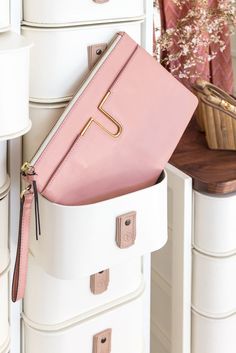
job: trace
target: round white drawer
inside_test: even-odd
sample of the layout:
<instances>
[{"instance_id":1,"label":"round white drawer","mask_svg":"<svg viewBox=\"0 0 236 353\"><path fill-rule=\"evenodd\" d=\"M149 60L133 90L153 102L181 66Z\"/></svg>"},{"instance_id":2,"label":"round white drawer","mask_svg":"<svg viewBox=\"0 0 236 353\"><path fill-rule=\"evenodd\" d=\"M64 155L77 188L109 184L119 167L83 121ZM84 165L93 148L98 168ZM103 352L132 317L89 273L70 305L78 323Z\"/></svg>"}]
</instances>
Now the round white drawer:
<instances>
[{"instance_id":1,"label":"round white drawer","mask_svg":"<svg viewBox=\"0 0 236 353\"><path fill-rule=\"evenodd\" d=\"M7 141L0 141L0 189L6 183L7 179Z\"/></svg>"},{"instance_id":2,"label":"round white drawer","mask_svg":"<svg viewBox=\"0 0 236 353\"><path fill-rule=\"evenodd\" d=\"M85 24L86 23L114 21L138 17L143 15L144 11L144 4L143 0L129 0L128 2L125 0L49 0L51 1L43 0L23 0L23 17L24 21L29 22L34 26L44 27L55 26L63 26L75 23Z\"/></svg>"},{"instance_id":3,"label":"round white drawer","mask_svg":"<svg viewBox=\"0 0 236 353\"><path fill-rule=\"evenodd\" d=\"M30 119L32 122L32 127L30 131L23 137L23 161L30 161L39 147L46 137L49 132L63 112L67 104L65 101L64 103L46 104L30 103L29 111Z\"/></svg>"},{"instance_id":4,"label":"round white drawer","mask_svg":"<svg viewBox=\"0 0 236 353\"><path fill-rule=\"evenodd\" d=\"M1 351L5 349L9 339L9 273L8 269L1 274L0 275L0 325L0 349Z\"/></svg>"},{"instance_id":5,"label":"round white drawer","mask_svg":"<svg viewBox=\"0 0 236 353\"><path fill-rule=\"evenodd\" d=\"M142 264L141 257L132 259L117 266L111 268L103 273L94 276L81 278L76 280L61 280L47 274L36 262L32 255L29 255L29 262L27 280L27 285L24 300L24 314L32 321L38 324L47 325L66 324L66 321L77 318L79 320L85 316L92 315L101 310L102 307L110 307L120 302L124 302L128 296L133 295L143 286L143 279L141 269ZM104 287L104 291L100 292L100 284Z\"/></svg>"},{"instance_id":6,"label":"round white drawer","mask_svg":"<svg viewBox=\"0 0 236 353\"><path fill-rule=\"evenodd\" d=\"M89 71L89 58L88 47L92 45L109 43L117 32L126 32L139 43L141 39L141 21L135 21L131 22L116 23L100 25L58 28L37 28L22 26L22 32L25 37L35 44L31 52L30 87L30 97L32 101L43 102L55 102L68 101L76 92L79 86ZM100 53L98 46L97 53Z\"/></svg>"},{"instance_id":7,"label":"round white drawer","mask_svg":"<svg viewBox=\"0 0 236 353\"><path fill-rule=\"evenodd\" d=\"M223 256L236 253L236 224L235 220L236 200L236 194L226 195L221 197L211 196L197 192L194 192L194 246L199 250L210 255Z\"/></svg>"},{"instance_id":8,"label":"round white drawer","mask_svg":"<svg viewBox=\"0 0 236 353\"><path fill-rule=\"evenodd\" d=\"M76 351L86 353L98 352L127 353L135 352L136 353L143 353L144 338L143 335L144 329L143 325L144 317L143 318L144 309L143 296L138 297L138 298L119 306L113 308L91 318L79 322L73 321L67 328L63 327L55 327L53 331L47 326L37 326L23 315L23 353L73 353ZM103 349L103 344L107 350ZM112 350L108 349L109 346ZM99 334L103 332L105 334Z\"/></svg>"},{"instance_id":9,"label":"round white drawer","mask_svg":"<svg viewBox=\"0 0 236 353\"><path fill-rule=\"evenodd\" d=\"M29 60L30 44L24 37L12 32L1 33L0 48L0 78L1 76L0 85L0 140L4 140L16 137L21 135L28 131L31 125L29 118L28 106L29 94Z\"/></svg>"},{"instance_id":10,"label":"round white drawer","mask_svg":"<svg viewBox=\"0 0 236 353\"><path fill-rule=\"evenodd\" d=\"M213 319L202 316L192 311L192 348L191 353L236 353L236 317L235 315L221 319Z\"/></svg>"},{"instance_id":11,"label":"round white drawer","mask_svg":"<svg viewBox=\"0 0 236 353\"><path fill-rule=\"evenodd\" d=\"M10 0L1 0L0 3L0 33L5 31L9 30L10 22Z\"/></svg>"},{"instance_id":12,"label":"round white drawer","mask_svg":"<svg viewBox=\"0 0 236 353\"><path fill-rule=\"evenodd\" d=\"M194 308L199 312L208 316L219 317L225 316L236 312L236 283L235 279L236 271L236 255L222 258L212 257L201 254L196 251L193 251L193 262L192 295L192 303Z\"/></svg>"},{"instance_id":13,"label":"round white drawer","mask_svg":"<svg viewBox=\"0 0 236 353\"><path fill-rule=\"evenodd\" d=\"M133 257L141 256L159 249L167 242L167 207L166 203L167 185L166 175L164 171L157 183L153 186L104 201L87 205L75 206L65 206L51 202L39 195L39 201L42 235L36 241L34 222L31 222L30 248L37 262L51 275L62 279L74 279L87 276L128 261ZM136 217L130 216L129 224L131 228L127 228L128 233L124 233L124 246L120 245L119 227L117 227L117 217L131 213L135 212ZM135 235L131 230L136 228ZM121 221L125 223L125 218Z\"/></svg>"}]
</instances>

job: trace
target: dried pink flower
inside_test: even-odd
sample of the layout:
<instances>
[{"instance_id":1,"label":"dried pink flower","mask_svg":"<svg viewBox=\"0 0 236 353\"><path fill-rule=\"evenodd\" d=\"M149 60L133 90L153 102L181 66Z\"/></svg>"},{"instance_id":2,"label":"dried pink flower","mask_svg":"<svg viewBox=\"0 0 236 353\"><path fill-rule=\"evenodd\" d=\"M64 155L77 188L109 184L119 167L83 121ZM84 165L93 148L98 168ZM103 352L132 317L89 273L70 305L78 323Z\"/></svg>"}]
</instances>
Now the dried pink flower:
<instances>
[{"instance_id":1,"label":"dried pink flower","mask_svg":"<svg viewBox=\"0 0 236 353\"><path fill-rule=\"evenodd\" d=\"M208 0L172 0L180 10L187 6L187 10L184 16L178 19L175 27L169 28L163 32L157 41L157 49L155 54L158 56L160 50L166 53L163 64L168 67L172 74L180 78L194 78L200 76L206 62L213 60L219 52L223 52L226 47L225 41L234 31L236 24L236 13L235 0L218 0L216 6L209 5Z\"/></svg>"}]
</instances>

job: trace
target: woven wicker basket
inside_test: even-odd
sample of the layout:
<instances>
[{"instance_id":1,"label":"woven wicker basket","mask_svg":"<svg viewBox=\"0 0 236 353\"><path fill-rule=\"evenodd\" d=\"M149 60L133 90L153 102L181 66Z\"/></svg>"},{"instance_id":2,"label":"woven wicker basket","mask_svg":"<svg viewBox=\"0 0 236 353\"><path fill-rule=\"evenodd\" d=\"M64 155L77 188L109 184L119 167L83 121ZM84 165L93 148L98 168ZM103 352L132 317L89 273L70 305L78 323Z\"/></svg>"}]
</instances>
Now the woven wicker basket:
<instances>
[{"instance_id":1,"label":"woven wicker basket","mask_svg":"<svg viewBox=\"0 0 236 353\"><path fill-rule=\"evenodd\" d=\"M192 87L199 100L199 105L195 114L200 129L205 132L207 142L210 149L229 150L236 150L236 99L217 87L204 80L197 80L195 85Z\"/></svg>"}]
</instances>

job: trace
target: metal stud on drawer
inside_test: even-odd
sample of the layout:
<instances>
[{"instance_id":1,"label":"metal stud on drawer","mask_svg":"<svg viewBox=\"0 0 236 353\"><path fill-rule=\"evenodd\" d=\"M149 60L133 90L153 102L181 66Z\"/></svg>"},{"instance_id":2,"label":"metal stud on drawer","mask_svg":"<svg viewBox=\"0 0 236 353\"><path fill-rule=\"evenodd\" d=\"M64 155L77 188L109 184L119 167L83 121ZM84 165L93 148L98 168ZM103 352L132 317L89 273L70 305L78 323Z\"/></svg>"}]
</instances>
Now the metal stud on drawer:
<instances>
[{"instance_id":1,"label":"metal stud on drawer","mask_svg":"<svg viewBox=\"0 0 236 353\"><path fill-rule=\"evenodd\" d=\"M107 329L107 330L101 332L93 336L93 353L110 353L111 351L111 337L112 331L111 329Z\"/></svg>"},{"instance_id":2,"label":"metal stud on drawer","mask_svg":"<svg viewBox=\"0 0 236 353\"><path fill-rule=\"evenodd\" d=\"M90 288L92 293L95 294L100 294L106 291L108 287L109 283L109 269L102 271L95 274L90 277Z\"/></svg>"},{"instance_id":3,"label":"metal stud on drawer","mask_svg":"<svg viewBox=\"0 0 236 353\"><path fill-rule=\"evenodd\" d=\"M121 215L116 218L116 242L118 246L122 249L127 248L133 245L134 245L136 237L136 213L137 212L134 211Z\"/></svg>"}]
</instances>

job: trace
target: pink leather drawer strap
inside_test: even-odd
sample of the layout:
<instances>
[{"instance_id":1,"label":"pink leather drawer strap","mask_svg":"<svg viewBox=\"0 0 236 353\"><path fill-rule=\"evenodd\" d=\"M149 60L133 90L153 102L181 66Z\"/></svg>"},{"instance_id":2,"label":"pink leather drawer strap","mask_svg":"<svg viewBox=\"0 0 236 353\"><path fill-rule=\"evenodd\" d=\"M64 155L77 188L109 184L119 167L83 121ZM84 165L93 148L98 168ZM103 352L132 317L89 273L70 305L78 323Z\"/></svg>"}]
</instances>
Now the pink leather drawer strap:
<instances>
[{"instance_id":1,"label":"pink leather drawer strap","mask_svg":"<svg viewBox=\"0 0 236 353\"><path fill-rule=\"evenodd\" d=\"M110 353L111 351L111 342L112 330L110 329L108 329L94 335L93 340L93 353Z\"/></svg>"},{"instance_id":2,"label":"pink leather drawer strap","mask_svg":"<svg viewBox=\"0 0 236 353\"><path fill-rule=\"evenodd\" d=\"M119 248L123 249L128 248L134 245L135 244L136 236L136 213L137 212L134 211L121 215L116 218L116 243Z\"/></svg>"},{"instance_id":3,"label":"pink leather drawer strap","mask_svg":"<svg viewBox=\"0 0 236 353\"><path fill-rule=\"evenodd\" d=\"M100 44L95 44L88 47L88 64L89 70L91 70L98 60L99 60L103 53L107 48L107 43L98 43Z\"/></svg>"},{"instance_id":4,"label":"pink leather drawer strap","mask_svg":"<svg viewBox=\"0 0 236 353\"><path fill-rule=\"evenodd\" d=\"M34 194L33 192L27 192L21 200L21 205L19 227L19 231L17 249L16 259L13 278L12 289L12 301L14 302L24 297L24 293L26 284L27 271L28 263L28 258L29 236L29 230L32 202L33 202Z\"/></svg>"},{"instance_id":5,"label":"pink leather drawer strap","mask_svg":"<svg viewBox=\"0 0 236 353\"><path fill-rule=\"evenodd\" d=\"M95 274L90 277L90 288L92 293L96 295L99 294L103 293L108 289L110 276L109 273L109 269L106 270L102 271L101 271Z\"/></svg>"}]
</instances>

